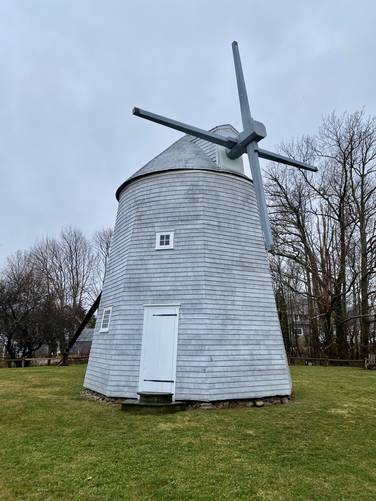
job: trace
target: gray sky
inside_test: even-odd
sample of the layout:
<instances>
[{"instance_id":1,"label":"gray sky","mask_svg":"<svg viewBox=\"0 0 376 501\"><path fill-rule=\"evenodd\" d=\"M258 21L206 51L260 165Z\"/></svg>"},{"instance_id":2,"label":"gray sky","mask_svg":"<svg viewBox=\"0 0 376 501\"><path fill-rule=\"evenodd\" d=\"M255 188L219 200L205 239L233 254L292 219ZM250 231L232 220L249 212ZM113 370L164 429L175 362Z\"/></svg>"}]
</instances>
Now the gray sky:
<instances>
[{"instance_id":1,"label":"gray sky","mask_svg":"<svg viewBox=\"0 0 376 501\"><path fill-rule=\"evenodd\" d=\"M0 265L14 251L28 247L45 235L56 236L62 227L69 225L83 229L88 235L105 226L112 226L116 213L115 189L130 175L181 135L176 132L131 116L133 105L205 128L224 123L240 127L240 120L230 42L238 40L253 114L267 126L268 136L261 144L270 149L282 141L317 130L321 117L334 109L353 111L364 106L367 113L374 114L376 102L376 39L374 29L376 18L376 4L371 1L315 1L191 0L107 1L85 0L1 0L0 8Z\"/></svg>"}]
</instances>

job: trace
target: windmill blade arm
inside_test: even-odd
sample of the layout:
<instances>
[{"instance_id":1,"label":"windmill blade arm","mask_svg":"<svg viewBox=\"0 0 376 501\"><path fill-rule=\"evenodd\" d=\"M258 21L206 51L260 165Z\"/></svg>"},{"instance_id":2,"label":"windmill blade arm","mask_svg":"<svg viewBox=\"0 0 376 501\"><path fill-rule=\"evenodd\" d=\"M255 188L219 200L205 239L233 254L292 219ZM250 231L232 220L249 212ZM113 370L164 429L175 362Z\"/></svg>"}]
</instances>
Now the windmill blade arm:
<instances>
[{"instance_id":1,"label":"windmill blade arm","mask_svg":"<svg viewBox=\"0 0 376 501\"><path fill-rule=\"evenodd\" d=\"M180 122L143 110L139 108L135 107L133 110L133 114L140 117L160 124L180 131L193 136L225 147L229 149L233 148L237 143L237 141L233 139L227 137L221 136L211 132Z\"/></svg>"},{"instance_id":2,"label":"windmill blade arm","mask_svg":"<svg viewBox=\"0 0 376 501\"><path fill-rule=\"evenodd\" d=\"M232 44L233 57L236 76L238 92L239 99L242 119L243 126L244 130L252 129L252 122L253 122L251 114L250 109L246 87L240 56L238 44L235 40Z\"/></svg>"},{"instance_id":3,"label":"windmill blade arm","mask_svg":"<svg viewBox=\"0 0 376 501\"><path fill-rule=\"evenodd\" d=\"M273 253L273 241L271 228L269 219L261 173L259 163L259 159L253 144L247 145L247 150L255 193L259 216L264 237L265 245L267 251Z\"/></svg>"},{"instance_id":4,"label":"windmill blade arm","mask_svg":"<svg viewBox=\"0 0 376 501\"><path fill-rule=\"evenodd\" d=\"M71 349L88 323L99 306L102 292L100 293L86 314L84 318L71 339L68 344L66 348L58 365L66 365L68 359L69 353Z\"/></svg>"},{"instance_id":5,"label":"windmill blade arm","mask_svg":"<svg viewBox=\"0 0 376 501\"><path fill-rule=\"evenodd\" d=\"M256 151L259 157L264 159L273 161L287 165L310 171L317 172L318 169L314 166L312 166L303 162L298 161L282 155L259 148L257 148Z\"/></svg>"}]
</instances>

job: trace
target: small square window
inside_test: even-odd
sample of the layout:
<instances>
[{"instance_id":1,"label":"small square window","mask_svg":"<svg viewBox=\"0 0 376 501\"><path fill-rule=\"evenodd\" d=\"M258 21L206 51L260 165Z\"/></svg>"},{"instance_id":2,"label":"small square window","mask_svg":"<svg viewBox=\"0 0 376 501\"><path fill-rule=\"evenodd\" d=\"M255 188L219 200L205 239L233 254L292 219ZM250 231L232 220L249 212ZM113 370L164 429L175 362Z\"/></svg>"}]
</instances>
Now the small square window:
<instances>
[{"instance_id":1,"label":"small square window","mask_svg":"<svg viewBox=\"0 0 376 501\"><path fill-rule=\"evenodd\" d=\"M111 319L112 307L108 307L103 310L103 311L101 323L100 332L108 332L109 330L110 321Z\"/></svg>"},{"instance_id":2,"label":"small square window","mask_svg":"<svg viewBox=\"0 0 376 501\"><path fill-rule=\"evenodd\" d=\"M169 246L170 244L170 235L168 234L163 234L165 235L160 235L160 246Z\"/></svg>"},{"instance_id":3,"label":"small square window","mask_svg":"<svg viewBox=\"0 0 376 501\"><path fill-rule=\"evenodd\" d=\"M171 249L173 249L174 243L174 232L157 232L156 235L156 247L155 245L156 250Z\"/></svg>"}]
</instances>

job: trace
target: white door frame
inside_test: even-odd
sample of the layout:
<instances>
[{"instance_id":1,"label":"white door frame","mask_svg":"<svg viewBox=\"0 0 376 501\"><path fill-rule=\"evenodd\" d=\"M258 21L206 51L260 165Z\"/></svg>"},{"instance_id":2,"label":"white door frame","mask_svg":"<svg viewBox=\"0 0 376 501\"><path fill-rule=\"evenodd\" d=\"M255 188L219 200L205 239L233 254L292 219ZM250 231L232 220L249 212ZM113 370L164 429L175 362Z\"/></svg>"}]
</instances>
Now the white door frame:
<instances>
[{"instance_id":1,"label":"white door frame","mask_svg":"<svg viewBox=\"0 0 376 501\"><path fill-rule=\"evenodd\" d=\"M174 334L173 359L173 366L172 370L173 374L173 381L172 386L173 400L175 400L176 373L177 352L178 338L179 318L180 304L144 304L144 309L143 328L141 344L141 351L139 373L138 392L142 386L143 380L143 371L144 355L145 347L144 342L146 335L145 336L146 326L146 310L154 308L160 308L173 309L176 315L176 322Z\"/></svg>"}]
</instances>

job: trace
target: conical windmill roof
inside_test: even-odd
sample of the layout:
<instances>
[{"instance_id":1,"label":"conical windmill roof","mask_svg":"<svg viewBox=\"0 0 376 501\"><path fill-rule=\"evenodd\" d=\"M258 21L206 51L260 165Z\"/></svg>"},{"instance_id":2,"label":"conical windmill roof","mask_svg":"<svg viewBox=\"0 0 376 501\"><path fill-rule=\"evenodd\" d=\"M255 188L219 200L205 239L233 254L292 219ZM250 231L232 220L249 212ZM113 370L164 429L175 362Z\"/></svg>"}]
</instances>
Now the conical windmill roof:
<instances>
[{"instance_id":1,"label":"conical windmill roof","mask_svg":"<svg viewBox=\"0 0 376 501\"><path fill-rule=\"evenodd\" d=\"M116 192L116 197L119 198L120 193L125 186L135 179L148 175L164 171L195 169L236 173L234 174L243 175L239 171L239 167L236 169L228 168L220 164L217 152L218 148L222 148L214 144L188 135L183 136L133 174L120 186ZM237 134L237 130L230 125L215 126L211 131L224 135L235 137Z\"/></svg>"}]
</instances>

